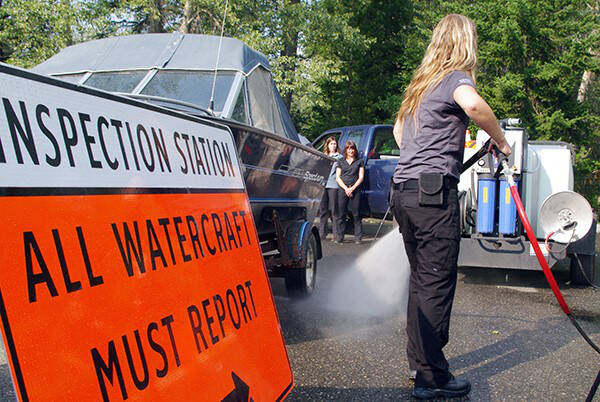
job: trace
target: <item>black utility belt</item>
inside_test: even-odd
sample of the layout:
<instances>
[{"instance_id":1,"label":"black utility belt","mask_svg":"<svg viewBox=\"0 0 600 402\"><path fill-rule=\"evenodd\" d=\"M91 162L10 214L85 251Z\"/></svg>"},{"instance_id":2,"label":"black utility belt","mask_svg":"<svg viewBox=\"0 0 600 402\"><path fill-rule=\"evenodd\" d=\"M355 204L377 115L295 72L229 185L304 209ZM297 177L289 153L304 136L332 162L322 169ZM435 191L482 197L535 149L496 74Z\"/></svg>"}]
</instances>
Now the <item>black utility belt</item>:
<instances>
[{"instance_id":1,"label":"black utility belt","mask_svg":"<svg viewBox=\"0 0 600 402\"><path fill-rule=\"evenodd\" d=\"M444 205L447 192L446 190L453 188L457 188L458 180L449 176L445 176L440 173L421 173L418 179L412 179L399 183L394 183L393 188L397 191L407 191L414 190L418 191L418 197L419 205L426 206L440 206Z\"/></svg>"}]
</instances>

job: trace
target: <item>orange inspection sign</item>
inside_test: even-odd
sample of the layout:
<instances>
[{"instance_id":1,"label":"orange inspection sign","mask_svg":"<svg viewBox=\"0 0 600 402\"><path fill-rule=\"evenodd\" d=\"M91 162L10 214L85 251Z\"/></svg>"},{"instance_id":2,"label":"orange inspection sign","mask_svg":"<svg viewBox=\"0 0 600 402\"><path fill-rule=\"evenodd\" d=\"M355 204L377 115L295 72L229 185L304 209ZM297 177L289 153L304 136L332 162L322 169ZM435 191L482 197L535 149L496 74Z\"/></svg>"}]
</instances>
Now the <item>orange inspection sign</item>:
<instances>
[{"instance_id":1,"label":"orange inspection sign","mask_svg":"<svg viewBox=\"0 0 600 402\"><path fill-rule=\"evenodd\" d=\"M3 335L16 389L21 400L152 400L264 401L284 399L294 383L231 133L223 126L104 93L81 88L0 64L0 207L3 217L0 256L0 309Z\"/></svg>"}]
</instances>

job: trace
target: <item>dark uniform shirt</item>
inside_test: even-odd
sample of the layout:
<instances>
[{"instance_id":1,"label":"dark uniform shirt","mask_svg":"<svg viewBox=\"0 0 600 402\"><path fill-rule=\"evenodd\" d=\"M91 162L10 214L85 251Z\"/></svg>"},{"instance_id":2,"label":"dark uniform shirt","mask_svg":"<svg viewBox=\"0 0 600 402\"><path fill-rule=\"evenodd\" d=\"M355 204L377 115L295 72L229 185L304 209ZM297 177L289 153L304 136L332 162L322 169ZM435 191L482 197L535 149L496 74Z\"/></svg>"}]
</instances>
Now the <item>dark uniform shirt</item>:
<instances>
[{"instance_id":1,"label":"dark uniform shirt","mask_svg":"<svg viewBox=\"0 0 600 402\"><path fill-rule=\"evenodd\" d=\"M453 94L456 88L462 85L475 86L471 78L465 71L453 71L445 76L433 89L428 90L422 101L417 114L417 130L415 126L415 121L412 116L407 116L404 121L402 129L402 137L399 161L394 173L394 182L398 183L411 179L417 179L420 173L439 173L459 179L464 153L465 132L469 121L468 117L454 99Z\"/></svg>"},{"instance_id":2,"label":"dark uniform shirt","mask_svg":"<svg viewBox=\"0 0 600 402\"><path fill-rule=\"evenodd\" d=\"M340 177L344 184L349 187L353 185L358 180L360 167L364 167L364 161L361 159L355 159L350 165L343 156L337 162L339 168L341 168L341 173Z\"/></svg>"}]
</instances>

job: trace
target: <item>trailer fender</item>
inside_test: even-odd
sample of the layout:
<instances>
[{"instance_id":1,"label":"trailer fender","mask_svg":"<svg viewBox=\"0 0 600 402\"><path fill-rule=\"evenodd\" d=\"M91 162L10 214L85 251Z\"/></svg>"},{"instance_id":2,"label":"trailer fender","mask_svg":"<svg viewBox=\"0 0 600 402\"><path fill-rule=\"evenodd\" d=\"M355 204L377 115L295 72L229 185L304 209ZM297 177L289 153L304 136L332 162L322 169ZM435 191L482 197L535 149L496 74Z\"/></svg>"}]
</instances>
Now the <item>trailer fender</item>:
<instances>
[{"instance_id":1,"label":"trailer fender","mask_svg":"<svg viewBox=\"0 0 600 402\"><path fill-rule=\"evenodd\" d=\"M317 261L319 253L319 243L312 228L312 224L306 221L294 222L288 227L286 232L287 248L290 258L290 264L287 268L285 275L285 283L289 294L293 297L303 297L308 296L313 293L315 287L317 267Z\"/></svg>"},{"instance_id":2,"label":"trailer fender","mask_svg":"<svg viewBox=\"0 0 600 402\"><path fill-rule=\"evenodd\" d=\"M312 225L311 229L312 235L315 239L316 243L316 250L317 256L316 254L317 259L321 259L323 257L322 250L322 244L320 240L320 235L317 227L313 225Z\"/></svg>"},{"instance_id":3,"label":"trailer fender","mask_svg":"<svg viewBox=\"0 0 600 402\"><path fill-rule=\"evenodd\" d=\"M294 266L303 267L306 265L305 256L305 251L309 237L312 236L311 223L307 221L298 221L300 222L295 222L289 225L286 231L285 239L287 240L287 246L288 254L292 263Z\"/></svg>"}]
</instances>

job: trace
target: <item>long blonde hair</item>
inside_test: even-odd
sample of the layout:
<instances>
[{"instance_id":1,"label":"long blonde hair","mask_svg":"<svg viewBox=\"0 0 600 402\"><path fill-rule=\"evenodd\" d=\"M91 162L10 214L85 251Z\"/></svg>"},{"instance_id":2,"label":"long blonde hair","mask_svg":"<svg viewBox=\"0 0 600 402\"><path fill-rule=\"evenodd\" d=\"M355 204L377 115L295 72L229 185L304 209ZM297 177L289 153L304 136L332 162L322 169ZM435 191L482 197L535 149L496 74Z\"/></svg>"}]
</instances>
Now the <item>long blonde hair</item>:
<instances>
[{"instance_id":1,"label":"long blonde hair","mask_svg":"<svg viewBox=\"0 0 600 402\"><path fill-rule=\"evenodd\" d=\"M449 14L440 20L433 31L432 38L422 61L405 92L404 98L396 118L402 122L409 114L416 120L417 112L427 90L436 85L450 72L457 70L464 71L475 81L475 75L477 59L477 34L474 22L467 17L457 14Z\"/></svg>"}]
</instances>

